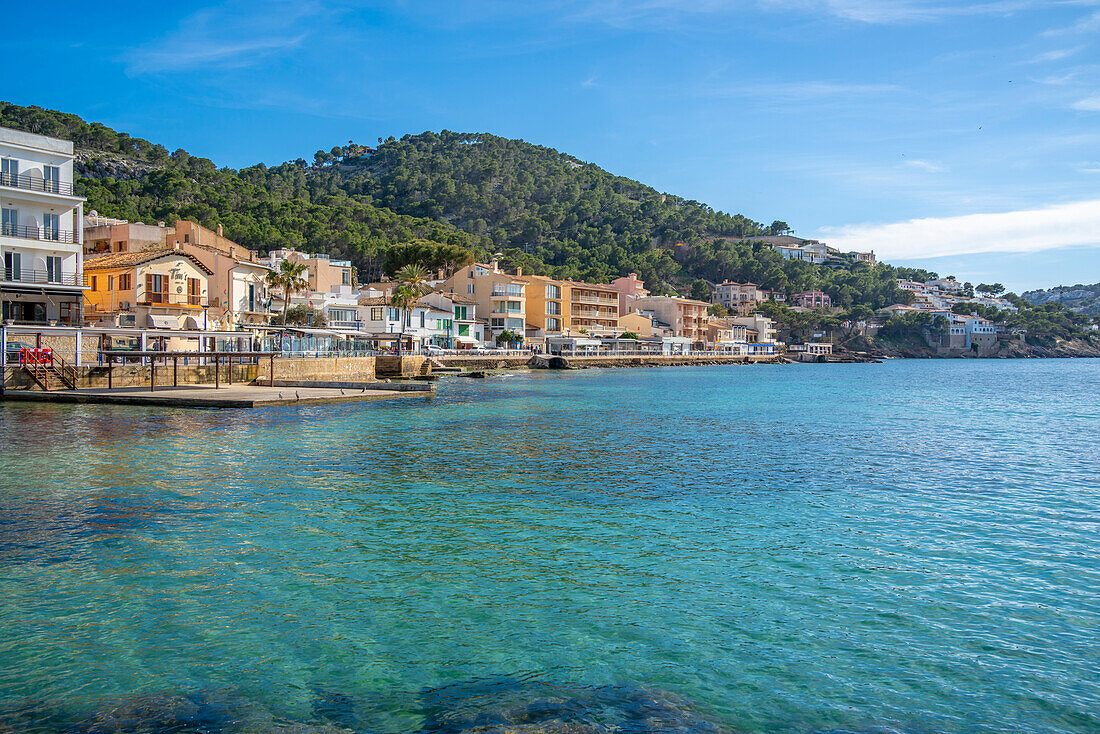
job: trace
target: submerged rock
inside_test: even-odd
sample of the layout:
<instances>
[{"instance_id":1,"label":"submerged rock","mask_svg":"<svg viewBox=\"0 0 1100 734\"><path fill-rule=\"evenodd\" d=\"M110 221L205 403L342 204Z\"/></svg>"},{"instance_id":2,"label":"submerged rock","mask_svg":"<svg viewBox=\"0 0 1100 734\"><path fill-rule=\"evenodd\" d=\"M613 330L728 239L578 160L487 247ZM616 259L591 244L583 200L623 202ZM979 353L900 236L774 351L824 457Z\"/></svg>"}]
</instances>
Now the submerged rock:
<instances>
[{"instance_id":1,"label":"submerged rock","mask_svg":"<svg viewBox=\"0 0 1100 734\"><path fill-rule=\"evenodd\" d=\"M425 719L421 731L425 734L593 734L721 734L726 731L682 699L666 692L633 686L606 686L568 690L549 685L503 678L461 684L425 691L422 695Z\"/></svg>"}]
</instances>

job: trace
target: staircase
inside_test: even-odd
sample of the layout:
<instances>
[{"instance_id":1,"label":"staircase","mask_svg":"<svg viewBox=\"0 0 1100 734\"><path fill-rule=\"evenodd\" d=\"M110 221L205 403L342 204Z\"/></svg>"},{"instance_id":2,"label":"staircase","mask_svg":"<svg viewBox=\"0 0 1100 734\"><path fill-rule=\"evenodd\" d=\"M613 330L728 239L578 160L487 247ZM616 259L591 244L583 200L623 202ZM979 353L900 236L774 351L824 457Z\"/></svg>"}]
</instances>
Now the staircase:
<instances>
[{"instance_id":1,"label":"staircase","mask_svg":"<svg viewBox=\"0 0 1100 734\"><path fill-rule=\"evenodd\" d=\"M47 391L54 389L75 389L77 377L75 368L69 365L55 355L49 362L28 361L24 363L24 367L32 377L34 381L42 390Z\"/></svg>"}]
</instances>

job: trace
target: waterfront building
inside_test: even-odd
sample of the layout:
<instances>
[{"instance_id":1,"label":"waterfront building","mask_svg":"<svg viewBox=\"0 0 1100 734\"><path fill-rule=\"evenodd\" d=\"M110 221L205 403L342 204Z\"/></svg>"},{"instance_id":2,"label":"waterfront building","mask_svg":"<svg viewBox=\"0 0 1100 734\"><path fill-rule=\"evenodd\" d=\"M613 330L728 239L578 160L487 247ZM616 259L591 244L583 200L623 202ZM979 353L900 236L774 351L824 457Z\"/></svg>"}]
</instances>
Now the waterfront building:
<instances>
[{"instance_id":1,"label":"waterfront building","mask_svg":"<svg viewBox=\"0 0 1100 734\"><path fill-rule=\"evenodd\" d=\"M572 286L568 281L555 280L545 276L525 276L527 286L525 290L526 298L526 341L528 345L537 344L545 347L547 338L571 334L571 308Z\"/></svg>"},{"instance_id":2,"label":"waterfront building","mask_svg":"<svg viewBox=\"0 0 1100 734\"><path fill-rule=\"evenodd\" d=\"M668 296L647 296L628 300L629 305L636 310L652 312L655 318L669 325L674 337L686 337L694 343L705 343L706 339L707 310L711 304L691 299Z\"/></svg>"},{"instance_id":3,"label":"waterfront building","mask_svg":"<svg viewBox=\"0 0 1100 734\"><path fill-rule=\"evenodd\" d=\"M626 276L615 279L611 282L611 286L618 292L618 313L620 317L630 313L632 309L628 305L629 299L636 299L645 297L649 295L649 291L644 287L644 283L639 279L636 273L631 272Z\"/></svg>"},{"instance_id":4,"label":"waterfront building","mask_svg":"<svg viewBox=\"0 0 1100 734\"><path fill-rule=\"evenodd\" d=\"M82 238L83 198L74 194L74 148L70 141L0 127L0 245L4 266L0 289L3 321L16 323L81 325L83 321L83 291L84 287Z\"/></svg>"},{"instance_id":5,"label":"waterfront building","mask_svg":"<svg viewBox=\"0 0 1100 734\"><path fill-rule=\"evenodd\" d=\"M266 278L271 268L260 259L255 252L225 237L221 224L212 230L187 220L178 220L166 235L166 243L193 256L212 271L208 308L211 318L218 321L221 329L232 330L243 326L266 324L271 313Z\"/></svg>"},{"instance_id":6,"label":"waterfront building","mask_svg":"<svg viewBox=\"0 0 1100 734\"><path fill-rule=\"evenodd\" d=\"M304 276L309 282L310 291L318 293L328 293L337 288L346 287L351 288L354 284L354 275L351 262L347 260L332 259L327 254L305 253L287 248L280 248L269 252L261 262L273 270L277 270L281 263L286 260L307 266Z\"/></svg>"},{"instance_id":7,"label":"waterfront building","mask_svg":"<svg viewBox=\"0 0 1100 734\"><path fill-rule=\"evenodd\" d=\"M831 343L811 342L812 343L790 344L787 350L798 355L831 355L833 351Z\"/></svg>"},{"instance_id":8,"label":"waterfront building","mask_svg":"<svg viewBox=\"0 0 1100 734\"><path fill-rule=\"evenodd\" d=\"M155 225L140 223L131 223L126 220L104 217L93 210L83 218L83 246L86 259L105 253L119 253L162 249L166 247L166 239L170 230L163 221Z\"/></svg>"},{"instance_id":9,"label":"waterfront building","mask_svg":"<svg viewBox=\"0 0 1100 734\"><path fill-rule=\"evenodd\" d=\"M496 258L486 264L474 263L457 271L441 285L441 289L470 297L476 304L478 313L488 319L489 329L485 339L494 338L506 330L522 337L526 336L526 292L527 280L523 278L522 269L518 268L514 274L505 273L500 267Z\"/></svg>"},{"instance_id":10,"label":"waterfront building","mask_svg":"<svg viewBox=\"0 0 1100 734\"><path fill-rule=\"evenodd\" d=\"M642 338L650 337L656 335L661 335L661 327L655 324L655 318L652 312L633 311L619 317L619 333L631 332Z\"/></svg>"},{"instance_id":11,"label":"waterfront building","mask_svg":"<svg viewBox=\"0 0 1100 734\"><path fill-rule=\"evenodd\" d=\"M446 292L436 291L426 295L420 300L450 315L451 329L445 336L445 343L439 346L457 349L467 349L484 344L485 322L477 318L477 305L475 300L464 295Z\"/></svg>"},{"instance_id":12,"label":"waterfront building","mask_svg":"<svg viewBox=\"0 0 1100 734\"><path fill-rule=\"evenodd\" d=\"M105 253L84 263L87 288L84 293L86 307L85 318L95 326L144 328L205 330L213 327L206 312L209 277L213 272L194 256L178 250L163 248L155 250Z\"/></svg>"},{"instance_id":13,"label":"waterfront building","mask_svg":"<svg viewBox=\"0 0 1100 734\"><path fill-rule=\"evenodd\" d=\"M595 336L615 334L619 326L619 292L614 286L606 284L597 284L580 281L565 281L568 285L570 310L570 330L579 333L582 329L587 333Z\"/></svg>"},{"instance_id":14,"label":"waterfront building","mask_svg":"<svg viewBox=\"0 0 1100 734\"><path fill-rule=\"evenodd\" d=\"M768 344L773 345L778 344L774 322L769 318L756 313L748 316L741 316L725 317L727 322L741 325L746 327L746 339L747 343Z\"/></svg>"}]
</instances>

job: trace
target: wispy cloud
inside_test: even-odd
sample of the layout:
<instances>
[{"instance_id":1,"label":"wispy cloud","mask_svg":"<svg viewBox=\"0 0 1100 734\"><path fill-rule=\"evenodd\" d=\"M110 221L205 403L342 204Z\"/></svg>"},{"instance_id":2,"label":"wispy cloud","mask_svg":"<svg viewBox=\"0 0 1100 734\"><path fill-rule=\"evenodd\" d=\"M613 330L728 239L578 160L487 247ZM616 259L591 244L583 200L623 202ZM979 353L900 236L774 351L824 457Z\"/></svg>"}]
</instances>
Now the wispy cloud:
<instances>
[{"instance_id":1,"label":"wispy cloud","mask_svg":"<svg viewBox=\"0 0 1100 734\"><path fill-rule=\"evenodd\" d=\"M980 15L1008 15L1042 5L1042 0L994 0L986 2L931 2L927 0L599 0L585 3L577 17L600 20L611 25L622 26L659 21L673 16L714 15L754 10L775 11L790 11L824 16L859 23L878 25L936 21L951 18Z\"/></svg>"},{"instance_id":2,"label":"wispy cloud","mask_svg":"<svg viewBox=\"0 0 1100 734\"><path fill-rule=\"evenodd\" d=\"M1046 63L1065 59L1078 53L1085 47L1078 45L1077 47L1056 49L1039 54L1029 60L1029 63Z\"/></svg>"},{"instance_id":3,"label":"wispy cloud","mask_svg":"<svg viewBox=\"0 0 1100 734\"><path fill-rule=\"evenodd\" d=\"M929 173L937 173L942 172L946 169L943 165L930 161L918 159L908 159L902 163L905 166Z\"/></svg>"},{"instance_id":4,"label":"wispy cloud","mask_svg":"<svg viewBox=\"0 0 1100 734\"><path fill-rule=\"evenodd\" d=\"M1100 96L1092 96L1077 101L1070 105L1072 109L1081 111L1100 112Z\"/></svg>"},{"instance_id":5,"label":"wispy cloud","mask_svg":"<svg viewBox=\"0 0 1100 734\"><path fill-rule=\"evenodd\" d=\"M853 225L822 232L831 245L844 249L873 250L883 258L916 259L979 253L1008 252L1033 252L1066 247L1100 244L1100 199L1096 199L1035 209L940 218L914 219L899 223Z\"/></svg>"},{"instance_id":6,"label":"wispy cloud","mask_svg":"<svg viewBox=\"0 0 1100 734\"><path fill-rule=\"evenodd\" d=\"M323 7L313 2L296 3L289 0L269 0L258 5L232 3L195 12L182 20L177 28L165 36L127 51L121 56L128 73L135 75L197 70L203 68L225 69L251 66L273 55L298 48L311 35L306 21L323 13Z\"/></svg>"}]
</instances>

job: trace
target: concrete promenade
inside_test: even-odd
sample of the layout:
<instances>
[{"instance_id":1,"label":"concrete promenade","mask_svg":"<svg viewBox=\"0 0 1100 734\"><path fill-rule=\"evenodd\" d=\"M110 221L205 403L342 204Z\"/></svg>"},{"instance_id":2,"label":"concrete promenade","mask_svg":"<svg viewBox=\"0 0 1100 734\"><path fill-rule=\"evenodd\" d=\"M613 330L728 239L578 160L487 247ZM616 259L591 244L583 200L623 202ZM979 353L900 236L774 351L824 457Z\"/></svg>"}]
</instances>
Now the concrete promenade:
<instances>
[{"instance_id":1,"label":"concrete promenade","mask_svg":"<svg viewBox=\"0 0 1100 734\"><path fill-rule=\"evenodd\" d=\"M153 393L146 388L133 387L109 389L103 388L86 388L71 390L42 391L38 390L8 390L3 399L9 401L143 405L197 408L254 408L269 405L314 404L337 403L396 397L429 397L432 393L428 391L413 392L400 390L332 388L326 387L273 387L238 384L215 389L213 383L175 387L158 387Z\"/></svg>"}]
</instances>

